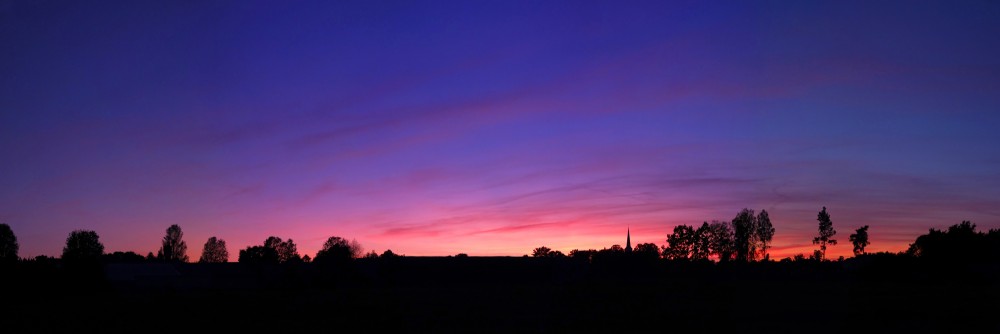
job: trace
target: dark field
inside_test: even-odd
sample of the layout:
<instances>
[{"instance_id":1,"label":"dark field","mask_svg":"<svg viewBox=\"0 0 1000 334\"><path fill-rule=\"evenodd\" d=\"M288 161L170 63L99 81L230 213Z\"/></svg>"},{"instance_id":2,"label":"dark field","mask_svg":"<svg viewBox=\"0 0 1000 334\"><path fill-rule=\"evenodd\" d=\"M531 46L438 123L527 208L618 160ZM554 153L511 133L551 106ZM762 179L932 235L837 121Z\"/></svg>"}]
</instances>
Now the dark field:
<instances>
[{"instance_id":1,"label":"dark field","mask_svg":"<svg viewBox=\"0 0 1000 334\"><path fill-rule=\"evenodd\" d=\"M334 267L311 264L262 266L242 264L108 264L102 270L59 267L51 264L23 263L4 269L3 314L4 333L38 332L292 332L331 333L351 331L432 332L616 332L641 328L654 332L892 332L1000 332L997 302L1000 291L998 265L923 263L911 258L869 257L839 262L804 261L779 263L723 264L655 261L594 264L568 259L503 258L405 258L360 260Z\"/></svg>"}]
</instances>

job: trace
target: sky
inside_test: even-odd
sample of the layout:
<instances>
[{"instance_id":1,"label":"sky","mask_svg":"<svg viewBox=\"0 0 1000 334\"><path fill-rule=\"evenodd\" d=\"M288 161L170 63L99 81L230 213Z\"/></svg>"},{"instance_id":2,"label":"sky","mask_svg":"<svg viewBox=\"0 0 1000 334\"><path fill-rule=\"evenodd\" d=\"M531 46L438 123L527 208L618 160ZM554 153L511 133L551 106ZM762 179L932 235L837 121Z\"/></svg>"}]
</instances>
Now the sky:
<instances>
[{"instance_id":1,"label":"sky","mask_svg":"<svg viewBox=\"0 0 1000 334\"><path fill-rule=\"evenodd\" d=\"M269 235L295 240L300 253L313 255L330 235L356 239L368 250L409 255L522 255L541 245L563 251L624 245L627 229L634 243L663 244L675 225L730 220L743 208L768 211L776 229L771 254L776 258L813 252L818 210L827 206L840 242L827 256L850 256L849 233L870 224L871 251L902 251L920 234L969 219L983 230L1000 226L1000 3L985 1L941 2L919 1L734 1L484 1L98 1L1 1L0 14L0 223L10 224L21 245L21 256L59 255L70 230L96 230L107 251L155 252L168 225L181 225L193 260L211 235L226 240L232 261L241 248L261 244Z\"/></svg>"}]
</instances>

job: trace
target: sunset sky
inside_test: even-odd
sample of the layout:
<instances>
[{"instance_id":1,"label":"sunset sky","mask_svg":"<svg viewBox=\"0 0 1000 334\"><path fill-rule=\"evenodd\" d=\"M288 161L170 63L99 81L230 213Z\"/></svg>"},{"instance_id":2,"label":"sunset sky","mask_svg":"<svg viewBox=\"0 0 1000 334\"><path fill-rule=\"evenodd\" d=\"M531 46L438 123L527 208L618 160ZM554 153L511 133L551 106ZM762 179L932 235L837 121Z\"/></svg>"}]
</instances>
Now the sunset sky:
<instances>
[{"instance_id":1,"label":"sunset sky","mask_svg":"<svg viewBox=\"0 0 1000 334\"><path fill-rule=\"evenodd\" d=\"M828 256L850 255L849 233L870 224L871 251L900 251L926 230L970 220L983 229L1000 228L1000 2L703 1L486 1L327 1L307 2L99 1L5 1L0 4L0 222L11 225L21 245L21 256L59 255L70 230L95 229L108 251L155 252L169 224L180 224L193 259L210 235L226 239L231 255L272 235L295 240L301 253L313 255L329 235L356 239L367 249L413 255L522 255L541 245L564 251L624 244L627 227L634 241L662 244L675 225L732 219L741 208L767 209L776 229L772 258L812 252L817 212L826 205L838 234Z\"/></svg>"}]
</instances>

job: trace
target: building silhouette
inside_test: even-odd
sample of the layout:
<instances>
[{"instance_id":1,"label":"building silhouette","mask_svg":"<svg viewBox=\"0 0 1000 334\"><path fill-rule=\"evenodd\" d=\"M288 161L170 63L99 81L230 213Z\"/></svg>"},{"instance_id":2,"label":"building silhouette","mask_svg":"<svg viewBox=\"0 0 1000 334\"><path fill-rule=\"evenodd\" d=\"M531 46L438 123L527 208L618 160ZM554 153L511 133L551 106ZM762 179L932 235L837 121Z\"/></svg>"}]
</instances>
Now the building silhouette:
<instances>
[{"instance_id":1,"label":"building silhouette","mask_svg":"<svg viewBox=\"0 0 1000 334\"><path fill-rule=\"evenodd\" d=\"M630 254L632 253L632 249L630 241L630 228L627 228L627 239L626 243L625 252L626 254Z\"/></svg>"}]
</instances>

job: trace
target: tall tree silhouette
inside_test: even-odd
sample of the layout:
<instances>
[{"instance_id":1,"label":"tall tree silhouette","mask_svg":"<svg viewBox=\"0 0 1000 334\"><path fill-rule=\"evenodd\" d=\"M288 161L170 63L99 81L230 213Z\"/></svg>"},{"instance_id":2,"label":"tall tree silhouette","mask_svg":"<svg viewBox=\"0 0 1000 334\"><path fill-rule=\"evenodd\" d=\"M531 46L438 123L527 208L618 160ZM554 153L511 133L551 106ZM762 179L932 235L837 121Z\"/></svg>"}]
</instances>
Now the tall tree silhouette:
<instances>
[{"instance_id":1,"label":"tall tree silhouette","mask_svg":"<svg viewBox=\"0 0 1000 334\"><path fill-rule=\"evenodd\" d=\"M98 234L96 232L87 230L76 230L70 233L66 241L66 245L63 250L62 257L63 261L74 263L87 263L99 261L104 251L104 246L100 243Z\"/></svg>"},{"instance_id":2,"label":"tall tree silhouette","mask_svg":"<svg viewBox=\"0 0 1000 334\"><path fill-rule=\"evenodd\" d=\"M158 256L160 260L171 262L188 262L189 259L186 253L187 248L186 243L183 239L183 233L181 229L177 224L169 226L162 241L162 245L158 253Z\"/></svg>"},{"instance_id":3,"label":"tall tree silhouette","mask_svg":"<svg viewBox=\"0 0 1000 334\"><path fill-rule=\"evenodd\" d=\"M229 255L225 240L216 238L215 236L209 238L204 245L202 254L200 258L199 262L204 263L223 263L228 261Z\"/></svg>"},{"instance_id":4,"label":"tall tree silhouette","mask_svg":"<svg viewBox=\"0 0 1000 334\"><path fill-rule=\"evenodd\" d=\"M815 254L819 261L827 258L825 256L828 245L837 245L837 240L831 238L836 234L830 215L827 212L825 206L818 214L817 219L819 223L819 235L813 239L813 244L818 244L820 247L819 252Z\"/></svg>"},{"instance_id":5,"label":"tall tree silhouette","mask_svg":"<svg viewBox=\"0 0 1000 334\"><path fill-rule=\"evenodd\" d=\"M754 261L757 256L757 249L758 245L757 236L757 225L755 213L753 209L744 208L733 218L732 223L734 234L734 245L736 260L741 261Z\"/></svg>"},{"instance_id":6,"label":"tall tree silhouette","mask_svg":"<svg viewBox=\"0 0 1000 334\"><path fill-rule=\"evenodd\" d=\"M853 252L855 256L865 254L865 247L871 243L869 243L868 230L870 226L866 225L862 227L857 229L855 233L850 235L849 239L853 246Z\"/></svg>"},{"instance_id":7,"label":"tall tree silhouette","mask_svg":"<svg viewBox=\"0 0 1000 334\"><path fill-rule=\"evenodd\" d=\"M703 223L703 228L704 230L701 234L708 248L708 255L717 257L718 261L723 262L729 261L735 259L735 244L733 230L729 222L721 221L714 221L711 223Z\"/></svg>"},{"instance_id":8,"label":"tall tree silhouette","mask_svg":"<svg viewBox=\"0 0 1000 334\"><path fill-rule=\"evenodd\" d=\"M316 263L328 263L343 262L351 259L360 257L363 251L360 246L356 241L350 242L343 238L335 236L328 238L321 249L317 253L313 261Z\"/></svg>"},{"instance_id":9,"label":"tall tree silhouette","mask_svg":"<svg viewBox=\"0 0 1000 334\"><path fill-rule=\"evenodd\" d=\"M703 224L694 230L693 241L691 255L691 259L701 260L702 259L708 259L712 256L711 249L710 236L711 234L710 227L707 222L703 222Z\"/></svg>"},{"instance_id":10,"label":"tall tree silhouette","mask_svg":"<svg viewBox=\"0 0 1000 334\"><path fill-rule=\"evenodd\" d=\"M685 225L678 225L673 228L673 233L668 235L666 240L667 244L663 249L662 253L664 258L675 260L682 259L690 259L695 248L696 240L695 230L691 226Z\"/></svg>"},{"instance_id":11,"label":"tall tree silhouette","mask_svg":"<svg viewBox=\"0 0 1000 334\"><path fill-rule=\"evenodd\" d=\"M14 262L18 260L19 245L16 237L9 225L5 224L0 224L0 262Z\"/></svg>"},{"instance_id":12,"label":"tall tree silhouette","mask_svg":"<svg viewBox=\"0 0 1000 334\"><path fill-rule=\"evenodd\" d=\"M767 250L773 238L775 231L768 214L767 210L761 210L756 218L755 227L755 239L758 243L757 250L758 250L760 259L768 259Z\"/></svg>"}]
</instances>

